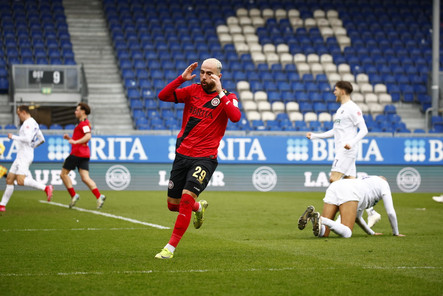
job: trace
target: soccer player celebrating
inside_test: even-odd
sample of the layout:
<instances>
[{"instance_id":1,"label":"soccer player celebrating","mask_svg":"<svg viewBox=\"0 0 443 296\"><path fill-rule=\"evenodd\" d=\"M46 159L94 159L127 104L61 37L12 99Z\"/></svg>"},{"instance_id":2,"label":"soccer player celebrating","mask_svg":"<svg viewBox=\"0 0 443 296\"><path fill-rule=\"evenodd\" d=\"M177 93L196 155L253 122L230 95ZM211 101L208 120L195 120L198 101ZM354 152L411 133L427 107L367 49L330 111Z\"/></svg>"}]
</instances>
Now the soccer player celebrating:
<instances>
[{"instance_id":1,"label":"soccer player celebrating","mask_svg":"<svg viewBox=\"0 0 443 296\"><path fill-rule=\"evenodd\" d=\"M325 138L334 137L335 143L335 158L331 170L330 183L334 182L342 178L356 178L356 168L355 161L357 156L358 150L357 144L368 132L361 110L352 100L350 96L353 90L352 83L345 81L338 81L335 86L334 93L337 102L341 104L334 117L334 124L333 129L323 133L318 134L309 132L306 135L308 139ZM368 221L371 227L380 220L381 216L373 208L367 210L368 216Z\"/></svg>"},{"instance_id":2,"label":"soccer player celebrating","mask_svg":"<svg viewBox=\"0 0 443 296\"><path fill-rule=\"evenodd\" d=\"M394 207L390 188L388 183L383 176L370 176L362 179L342 179L335 182L330 185L325 194L322 215L314 211L314 206L309 206L300 218L298 226L300 230L304 229L308 220L312 221L314 235L318 237L328 237L330 232L326 232L326 226L335 233L345 238L351 237L354 224L357 223L368 235L382 235L382 233L375 233L366 223L362 217L364 210L372 207L382 199L392 228L392 232L394 236L405 236L399 233L396 213ZM333 221L337 211L340 211L340 220Z\"/></svg>"},{"instance_id":3,"label":"soccer player celebrating","mask_svg":"<svg viewBox=\"0 0 443 296\"><path fill-rule=\"evenodd\" d=\"M213 57L204 61L200 69L200 84L195 84L182 88L177 88L184 82L193 79L196 75L191 73L199 66L197 62L190 65L181 75L166 86L158 95L160 100L177 103L184 103L182 128L177 137L176 146L176 155L170 175L167 201L169 210L179 212L169 243L154 257L160 259L171 259L178 244L190 224L192 212L194 212L193 224L196 229L200 228L204 220L204 214L208 204L205 200L198 202L196 200L206 187L218 164L217 159L218 146L226 130L228 119L234 122L238 122L241 116L236 95L223 89L220 79L221 75L222 63Z\"/></svg>"},{"instance_id":4,"label":"soccer player celebrating","mask_svg":"<svg viewBox=\"0 0 443 296\"><path fill-rule=\"evenodd\" d=\"M6 212L6 206L10 199L14 190L14 182L15 180L19 186L29 186L46 192L48 202L51 201L53 192L53 185L45 185L34 180L29 172L29 168L33 161L34 157L34 149L44 142L44 138L36 121L31 116L28 106L22 105L17 108L16 112L22 124L19 131L19 135L8 134L8 138L17 142L17 153L16 158L12 164L6 178L6 187L0 203L0 212Z\"/></svg>"},{"instance_id":5,"label":"soccer player celebrating","mask_svg":"<svg viewBox=\"0 0 443 296\"><path fill-rule=\"evenodd\" d=\"M68 140L72 147L70 155L65 159L60 176L71 197L71 201L68 207L72 208L80 198L79 194L76 193L73 187L72 182L68 174L77 167L82 180L93 193L97 200L97 209L101 208L106 198L105 195L100 194L95 182L89 177L89 167L90 151L88 143L91 138L91 126L87 117L90 113L90 107L84 102L78 104L75 111L75 115L79 122L77 126L74 129L72 138L68 134L64 134L64 139Z\"/></svg>"}]
</instances>

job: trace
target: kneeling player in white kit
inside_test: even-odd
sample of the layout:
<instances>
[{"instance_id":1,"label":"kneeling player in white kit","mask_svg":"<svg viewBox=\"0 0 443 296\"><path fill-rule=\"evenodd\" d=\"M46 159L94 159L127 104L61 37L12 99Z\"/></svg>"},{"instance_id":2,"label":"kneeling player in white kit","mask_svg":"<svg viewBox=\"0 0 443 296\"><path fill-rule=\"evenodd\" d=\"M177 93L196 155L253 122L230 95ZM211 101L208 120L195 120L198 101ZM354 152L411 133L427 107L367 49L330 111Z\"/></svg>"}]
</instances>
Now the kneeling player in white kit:
<instances>
[{"instance_id":1,"label":"kneeling player in white kit","mask_svg":"<svg viewBox=\"0 0 443 296\"><path fill-rule=\"evenodd\" d=\"M16 181L18 185L23 186L23 185L44 191L47 196L47 200L50 201L52 197L53 189L52 185L45 186L45 185L34 180L29 172L29 168L33 161L34 157L34 149L44 142L44 138L36 121L31 117L28 106L24 105L17 107L16 112L21 122L23 122L20 128L19 135L8 134L8 138L17 142L17 153L16 158L11 166L6 178L6 187L0 203L0 212L5 212L5 208L14 190L14 181Z\"/></svg>"},{"instance_id":2,"label":"kneeling player in white kit","mask_svg":"<svg viewBox=\"0 0 443 296\"><path fill-rule=\"evenodd\" d=\"M385 178L381 176L370 176L362 179L343 179L335 182L330 185L323 200L324 203L322 215L315 211L313 206L309 206L299 219L298 226L302 231L305 227L309 219L312 221L314 235L320 237L327 237L329 233L328 228L340 236L347 238L351 237L355 222L369 235L382 235L382 233L375 233L366 223L362 217L364 211L376 205L382 199L392 228L392 232L394 236L405 236L399 233L396 214L389 185ZM334 221L333 219L338 211L340 211L341 220Z\"/></svg>"}]
</instances>

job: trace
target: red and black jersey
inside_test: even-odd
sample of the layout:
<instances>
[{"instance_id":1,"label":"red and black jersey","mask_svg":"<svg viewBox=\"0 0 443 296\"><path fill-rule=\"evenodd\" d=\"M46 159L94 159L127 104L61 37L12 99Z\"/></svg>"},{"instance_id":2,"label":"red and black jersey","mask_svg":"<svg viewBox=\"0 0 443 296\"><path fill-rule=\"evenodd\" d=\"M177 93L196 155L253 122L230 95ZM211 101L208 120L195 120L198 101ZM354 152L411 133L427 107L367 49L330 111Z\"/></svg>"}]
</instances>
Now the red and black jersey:
<instances>
[{"instance_id":1,"label":"red and black jersey","mask_svg":"<svg viewBox=\"0 0 443 296\"><path fill-rule=\"evenodd\" d=\"M86 133L90 133L91 131L91 127L90 123L88 119L86 119L82 121L74 128L72 139L74 140L78 140L84 137ZM88 143L84 143L80 144L72 144L71 155L77 156L78 157L89 158L90 156L90 149L88 145Z\"/></svg>"},{"instance_id":2,"label":"red and black jersey","mask_svg":"<svg viewBox=\"0 0 443 296\"><path fill-rule=\"evenodd\" d=\"M176 152L186 156L195 157L203 157L216 158L219 144L226 130L228 119L234 122L238 122L241 117L241 113L238 107L238 100L235 94L227 92L225 89L224 94L221 98L217 92L207 93L200 84L195 84L179 89L178 88L184 81L181 75L170 83L160 92L158 96L160 100L178 103L185 103L181 132L177 135Z\"/></svg>"}]
</instances>

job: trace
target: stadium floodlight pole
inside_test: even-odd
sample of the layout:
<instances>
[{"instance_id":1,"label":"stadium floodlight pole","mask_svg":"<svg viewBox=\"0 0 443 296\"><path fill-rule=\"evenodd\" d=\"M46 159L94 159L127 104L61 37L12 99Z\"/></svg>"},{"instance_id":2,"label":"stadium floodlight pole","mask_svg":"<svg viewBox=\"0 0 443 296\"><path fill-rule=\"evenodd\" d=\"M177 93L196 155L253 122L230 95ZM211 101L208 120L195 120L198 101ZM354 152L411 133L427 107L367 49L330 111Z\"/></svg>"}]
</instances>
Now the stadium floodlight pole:
<instances>
[{"instance_id":1,"label":"stadium floodlight pole","mask_svg":"<svg viewBox=\"0 0 443 296\"><path fill-rule=\"evenodd\" d=\"M440 14L440 0L433 0L433 36L432 41L433 39L432 50L432 116L438 116L439 104L439 46Z\"/></svg>"}]
</instances>

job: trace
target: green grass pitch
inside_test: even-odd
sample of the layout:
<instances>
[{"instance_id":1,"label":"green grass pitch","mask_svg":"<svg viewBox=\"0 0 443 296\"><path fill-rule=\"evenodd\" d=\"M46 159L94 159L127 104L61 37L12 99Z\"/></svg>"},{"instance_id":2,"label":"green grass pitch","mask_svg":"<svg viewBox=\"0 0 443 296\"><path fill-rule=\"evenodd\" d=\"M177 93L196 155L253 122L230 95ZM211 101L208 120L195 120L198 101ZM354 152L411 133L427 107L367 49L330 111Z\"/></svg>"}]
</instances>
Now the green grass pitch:
<instances>
[{"instance_id":1,"label":"green grass pitch","mask_svg":"<svg viewBox=\"0 0 443 296\"><path fill-rule=\"evenodd\" d=\"M158 260L153 257L169 240L172 229L160 229L115 218L44 203L44 193L36 191L15 191L7 207L7 212L0 217L0 295L269 295L443 295L443 204L432 201L431 194L394 194L394 203L397 213L400 232L407 237L393 237L382 201L375 208L382 216L382 220L373 227L375 231L385 233L378 237L367 236L357 225L351 239L343 239L333 234L327 239L313 237L310 225L303 231L297 229L297 219L310 203L321 211L323 192L212 192L208 190L200 196L209 202L205 223L198 231L191 225L178 247L172 260ZM177 214L169 212L166 205L166 192L139 191L105 192L108 198L101 212L172 228ZM95 210L95 199L91 193L84 191L77 205L81 209ZM55 191L53 202L67 205L69 199L66 191Z\"/></svg>"}]
</instances>

